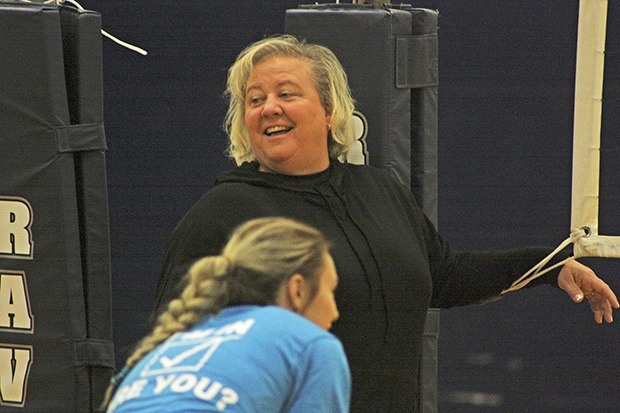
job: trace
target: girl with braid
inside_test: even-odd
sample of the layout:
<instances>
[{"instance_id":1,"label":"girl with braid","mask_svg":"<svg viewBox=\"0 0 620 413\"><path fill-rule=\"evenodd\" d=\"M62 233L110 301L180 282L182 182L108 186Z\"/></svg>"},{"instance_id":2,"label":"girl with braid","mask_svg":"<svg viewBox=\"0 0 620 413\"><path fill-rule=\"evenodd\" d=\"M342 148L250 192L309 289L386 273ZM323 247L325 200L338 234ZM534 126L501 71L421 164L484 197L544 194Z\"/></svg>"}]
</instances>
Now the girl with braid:
<instances>
[{"instance_id":1,"label":"girl with braid","mask_svg":"<svg viewBox=\"0 0 620 413\"><path fill-rule=\"evenodd\" d=\"M304 224L289 219L272 217L251 220L235 229L220 256L208 256L197 261L188 271L185 288L160 316L152 333L143 339L122 370L112 381L105 398L104 405L109 413L138 412L349 412L350 372L341 343L328 330L338 317L334 294L338 279L327 241L320 232Z\"/></svg>"}]
</instances>

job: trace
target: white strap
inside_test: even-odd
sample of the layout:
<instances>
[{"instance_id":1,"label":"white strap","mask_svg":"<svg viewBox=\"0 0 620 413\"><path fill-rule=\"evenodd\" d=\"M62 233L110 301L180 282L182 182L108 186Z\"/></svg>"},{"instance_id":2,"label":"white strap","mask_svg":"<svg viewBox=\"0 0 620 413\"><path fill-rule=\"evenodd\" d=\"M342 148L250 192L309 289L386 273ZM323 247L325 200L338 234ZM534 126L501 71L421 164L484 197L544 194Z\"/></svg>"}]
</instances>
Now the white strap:
<instances>
[{"instance_id":1,"label":"white strap","mask_svg":"<svg viewBox=\"0 0 620 413\"><path fill-rule=\"evenodd\" d=\"M508 292L517 290L523 288L533 280L554 269L565 264L565 263L576 258L572 256L553 265L543 270L542 269L555 255L570 244L576 242L580 239L589 235L586 229L579 229L572 232L570 237L565 240L551 253L518 279L508 288L501 292L501 296Z\"/></svg>"},{"instance_id":2,"label":"white strap","mask_svg":"<svg viewBox=\"0 0 620 413\"><path fill-rule=\"evenodd\" d=\"M118 44L131 50L143 55L147 55L147 51L139 47L132 45L117 38L102 29L101 32L102 34ZM77 1L73 0L46 0L41 3L48 4L61 4L66 2L74 5L81 12L86 11ZM30 2L34 2L31 0L24 0Z\"/></svg>"}]
</instances>

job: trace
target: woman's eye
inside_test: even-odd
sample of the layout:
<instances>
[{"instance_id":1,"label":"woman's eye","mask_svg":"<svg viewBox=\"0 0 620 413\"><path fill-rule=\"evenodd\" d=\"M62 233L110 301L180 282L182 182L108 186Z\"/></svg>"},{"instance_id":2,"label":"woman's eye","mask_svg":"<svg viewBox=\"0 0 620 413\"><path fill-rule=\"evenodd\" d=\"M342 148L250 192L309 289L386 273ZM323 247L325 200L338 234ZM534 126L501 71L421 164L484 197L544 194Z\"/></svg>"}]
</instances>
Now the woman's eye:
<instances>
[{"instance_id":1,"label":"woman's eye","mask_svg":"<svg viewBox=\"0 0 620 413\"><path fill-rule=\"evenodd\" d=\"M258 96L254 97L252 97L248 100L250 105L253 106L259 105L262 100L262 98Z\"/></svg>"}]
</instances>

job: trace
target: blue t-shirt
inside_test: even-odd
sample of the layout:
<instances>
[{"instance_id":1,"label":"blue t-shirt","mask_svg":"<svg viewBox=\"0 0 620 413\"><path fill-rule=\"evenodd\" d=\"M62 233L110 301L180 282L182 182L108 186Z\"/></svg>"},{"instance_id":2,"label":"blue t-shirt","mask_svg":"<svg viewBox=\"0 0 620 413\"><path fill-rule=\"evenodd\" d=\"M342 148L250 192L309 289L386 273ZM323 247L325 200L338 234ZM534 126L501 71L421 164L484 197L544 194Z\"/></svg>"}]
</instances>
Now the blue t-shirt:
<instances>
[{"instance_id":1,"label":"blue t-shirt","mask_svg":"<svg viewBox=\"0 0 620 413\"><path fill-rule=\"evenodd\" d=\"M108 408L108 413L151 412L155 413L174 412L322 412L348 412L351 387L349 369L341 343L337 338L306 319L290 311L274 306L240 306L225 309L217 315L209 317L190 330L173 336L153 350L136 365L122 382Z\"/></svg>"}]
</instances>

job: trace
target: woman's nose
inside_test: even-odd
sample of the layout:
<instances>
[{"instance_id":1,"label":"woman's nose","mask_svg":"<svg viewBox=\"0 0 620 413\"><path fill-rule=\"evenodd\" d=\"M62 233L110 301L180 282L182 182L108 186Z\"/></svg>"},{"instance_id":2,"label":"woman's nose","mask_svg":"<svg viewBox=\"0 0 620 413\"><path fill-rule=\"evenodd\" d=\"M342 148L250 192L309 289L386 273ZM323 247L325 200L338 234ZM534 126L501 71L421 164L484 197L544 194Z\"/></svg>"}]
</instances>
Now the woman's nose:
<instances>
[{"instance_id":1,"label":"woman's nose","mask_svg":"<svg viewBox=\"0 0 620 413\"><path fill-rule=\"evenodd\" d=\"M265 100L263 107L262 115L268 117L280 115L282 114L282 109L278 101L275 97L269 96Z\"/></svg>"}]
</instances>

